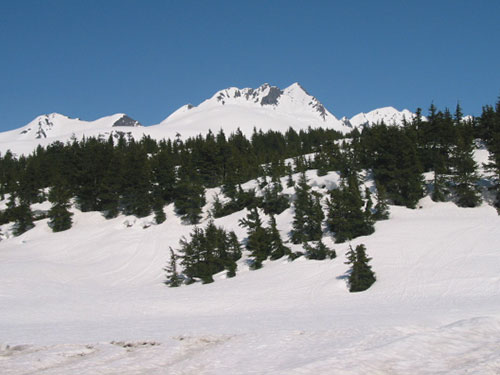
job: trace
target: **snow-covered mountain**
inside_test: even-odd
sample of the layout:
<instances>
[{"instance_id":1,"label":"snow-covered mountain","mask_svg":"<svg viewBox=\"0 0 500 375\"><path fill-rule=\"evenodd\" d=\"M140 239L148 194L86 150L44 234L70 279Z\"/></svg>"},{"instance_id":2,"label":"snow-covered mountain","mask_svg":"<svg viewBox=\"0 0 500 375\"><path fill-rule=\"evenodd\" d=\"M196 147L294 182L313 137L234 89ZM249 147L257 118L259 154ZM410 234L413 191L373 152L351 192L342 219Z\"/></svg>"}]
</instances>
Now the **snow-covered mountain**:
<instances>
[{"instance_id":1,"label":"snow-covered mountain","mask_svg":"<svg viewBox=\"0 0 500 375\"><path fill-rule=\"evenodd\" d=\"M0 152L4 152L9 149L16 153L29 153L35 149L38 145L46 146L56 141L67 142L74 138L80 139L84 136L89 137L108 137L111 135L118 138L121 135L142 136L142 129L146 129L139 122L124 114L116 114L98 119L94 121L84 121L79 119L71 118L61 114L53 113L52 114L40 115L23 127L6 132L0 133Z\"/></svg>"},{"instance_id":2,"label":"snow-covered mountain","mask_svg":"<svg viewBox=\"0 0 500 375\"><path fill-rule=\"evenodd\" d=\"M376 109L366 113L361 112L353 117L347 121L353 127L358 127L369 126L377 124L383 122L387 125L399 125L403 124L404 120L410 122L416 115L410 111L406 109L400 111L392 107L385 107L383 108Z\"/></svg>"},{"instance_id":3,"label":"snow-covered mountain","mask_svg":"<svg viewBox=\"0 0 500 375\"><path fill-rule=\"evenodd\" d=\"M179 136L185 138L206 133L210 130L215 133L222 129L227 135L239 129L249 137L255 129L264 131L271 130L284 132L291 127L298 131L311 127L315 128L320 127L334 129L342 133L350 132L354 127L374 124L383 120L386 124L401 124L405 117L408 121L415 115L407 110L399 111L392 107L381 108L367 113L361 113L349 119L343 118L339 120L317 99L311 95L297 82L284 89L265 84L255 89L231 87L217 92L209 99L196 106L189 104L182 106L157 125L144 127L137 121L122 113L101 118L94 121L84 121L55 113L39 116L25 126L11 131L0 133L0 153L9 149L16 153L30 153L39 145L46 146L55 141L67 142L74 138L80 139L84 136L104 137L125 135L139 140L143 135L148 135L155 139L172 138Z\"/></svg>"}]
</instances>

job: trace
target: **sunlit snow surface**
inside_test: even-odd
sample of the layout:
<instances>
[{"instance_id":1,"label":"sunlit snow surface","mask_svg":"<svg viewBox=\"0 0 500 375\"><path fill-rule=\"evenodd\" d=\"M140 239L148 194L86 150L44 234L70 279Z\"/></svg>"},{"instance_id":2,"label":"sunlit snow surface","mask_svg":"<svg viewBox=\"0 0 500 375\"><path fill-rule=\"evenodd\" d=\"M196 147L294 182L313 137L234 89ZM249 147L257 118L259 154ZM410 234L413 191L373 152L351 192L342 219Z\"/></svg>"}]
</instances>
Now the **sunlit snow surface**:
<instances>
[{"instance_id":1,"label":"sunlit snow surface","mask_svg":"<svg viewBox=\"0 0 500 375\"><path fill-rule=\"evenodd\" d=\"M265 263L262 270L249 271L244 259L240 261L237 276L231 280L217 274L215 283L168 288L162 284L170 246L176 248L180 237L189 234L193 227L182 225L171 206L166 207L167 222L151 226L152 218L121 217L107 221L98 213L75 212L73 229L53 234L42 219L35 228L18 237L10 237L0 242L0 374L400 374L500 374L500 220L495 210L487 205L472 209L457 208L453 203L434 203L425 197L416 211L392 206L390 220L377 223L374 235L357 239L351 244L365 243L378 281L367 291L350 295L346 286L345 244L335 244L326 236L327 244L335 248L339 257L333 260L311 261L300 258L293 262L282 260ZM339 183L336 172L319 178L311 170L307 173L315 189L334 186ZM239 212L214 222L235 231L241 239L246 232L236 224L247 212ZM289 208L276 219L284 237L293 215ZM206 194L210 201L218 189L210 189ZM10 225L4 225L1 232L8 233Z\"/></svg>"}]
</instances>

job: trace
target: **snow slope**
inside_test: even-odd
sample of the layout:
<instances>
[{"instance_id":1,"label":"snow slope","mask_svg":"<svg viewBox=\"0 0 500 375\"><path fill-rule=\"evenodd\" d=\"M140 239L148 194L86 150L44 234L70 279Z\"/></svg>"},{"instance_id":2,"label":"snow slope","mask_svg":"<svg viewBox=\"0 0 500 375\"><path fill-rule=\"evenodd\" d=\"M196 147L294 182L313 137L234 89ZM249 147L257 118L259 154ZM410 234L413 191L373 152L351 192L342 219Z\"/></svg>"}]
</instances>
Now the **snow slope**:
<instances>
[{"instance_id":1,"label":"snow slope","mask_svg":"<svg viewBox=\"0 0 500 375\"><path fill-rule=\"evenodd\" d=\"M236 278L227 279L220 274L212 284L167 288L162 284L169 246L177 247L179 238L190 233L193 227L182 225L171 206L166 207L167 221L160 225L151 225L152 218L121 217L107 221L98 213L75 212L73 229L52 234L45 220L39 221L35 228L18 237L5 239L0 244L0 369L2 374L44 373L51 374L325 374L499 374L500 363L500 219L495 210L487 205L472 209L457 208L453 203L435 203L425 197L416 211L392 206L390 220L377 223L374 235L357 239L351 244L365 243L378 281L367 291L354 294L348 292L345 279L348 268L344 263L347 244L334 244L325 236L326 243L334 248L339 256L335 260L311 261L300 258L293 262L282 260L266 262L262 270L250 271L242 259ZM245 211L215 220L216 224L235 230L241 239L246 233L237 224ZM308 171L315 190L338 185L338 175L334 172L320 178ZM285 237L293 214L290 208L277 217L278 226ZM207 194L209 201L218 190L213 188ZM244 188L255 186L255 182L249 182Z\"/></svg>"}]
</instances>

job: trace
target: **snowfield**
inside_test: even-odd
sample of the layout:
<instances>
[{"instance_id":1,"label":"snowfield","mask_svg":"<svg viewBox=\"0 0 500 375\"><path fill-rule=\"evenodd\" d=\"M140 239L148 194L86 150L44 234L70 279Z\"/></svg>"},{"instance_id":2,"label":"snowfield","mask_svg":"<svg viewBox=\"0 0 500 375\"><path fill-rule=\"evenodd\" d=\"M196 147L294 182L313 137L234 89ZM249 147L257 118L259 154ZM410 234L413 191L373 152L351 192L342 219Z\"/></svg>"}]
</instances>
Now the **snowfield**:
<instances>
[{"instance_id":1,"label":"snowfield","mask_svg":"<svg viewBox=\"0 0 500 375\"><path fill-rule=\"evenodd\" d=\"M391 205L391 219L377 223L375 234L352 241L352 245L365 244L378 280L368 291L350 294L346 284L348 267L344 262L348 244L334 244L327 235L325 243L336 250L338 257L332 260L316 261L303 259L268 261L261 270L249 271L244 257L239 263L237 277L229 279L217 274L214 283L169 288L162 284L170 246L177 249L180 236L189 236L193 227L182 224L170 205L166 207L167 221L160 225L152 225L152 217L140 219L122 216L107 221L98 212L84 213L75 210L73 229L53 234L44 220L38 221L35 228L18 237L7 238L0 242L0 374L6 374L385 374L500 374L500 218L494 209L486 204L474 209L459 208L451 203L435 203L425 197L415 211ZM236 224L247 213L243 211L215 220L216 224L235 231L241 240L245 237L245 230ZM317 189L339 183L337 173L315 178L315 170L307 173ZM294 215L289 208L276 218L285 238ZM8 233L10 225L4 225L1 232ZM215 193L215 189L207 192L208 199Z\"/></svg>"}]
</instances>

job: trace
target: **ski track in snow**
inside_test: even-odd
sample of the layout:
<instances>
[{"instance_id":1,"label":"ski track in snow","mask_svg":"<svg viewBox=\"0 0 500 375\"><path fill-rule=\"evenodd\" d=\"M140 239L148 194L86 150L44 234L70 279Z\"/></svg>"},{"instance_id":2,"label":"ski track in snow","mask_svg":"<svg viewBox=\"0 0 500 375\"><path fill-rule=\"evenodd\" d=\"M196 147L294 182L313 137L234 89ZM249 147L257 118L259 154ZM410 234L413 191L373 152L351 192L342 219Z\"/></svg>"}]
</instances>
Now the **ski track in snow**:
<instances>
[{"instance_id":1,"label":"ski track in snow","mask_svg":"<svg viewBox=\"0 0 500 375\"><path fill-rule=\"evenodd\" d=\"M333 244L329 238L325 242L337 251L337 259L310 262L305 259L266 261L262 270L250 271L242 258L236 278L226 279L223 274L215 275L213 284L167 288L162 284L170 246L177 249L179 238L189 235L193 227L182 224L171 206L166 207L167 222L151 226L153 218L118 217L107 221L98 213L75 212L73 229L55 234L50 232L46 220L38 221L35 228L18 237L0 241L0 374L236 374L500 374L500 219L494 209L486 205L473 209L461 209L450 203L435 203L425 197L417 210L391 206L391 219L377 223L375 234L353 240L352 245L365 244L378 280L368 291L351 294L347 291L345 255L349 244ZM236 224L245 215L244 211L215 220L215 224L235 230L241 240L246 231ZM319 178L310 170L308 176L317 186L338 184L338 176L335 172ZM276 218L284 238L294 213L289 208ZM248 182L244 188L255 186L255 182Z\"/></svg>"}]
</instances>

